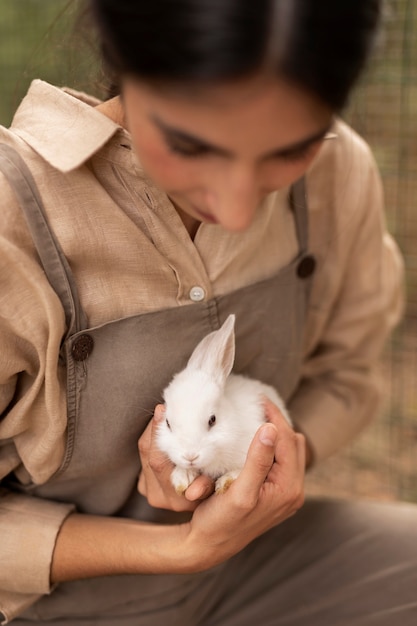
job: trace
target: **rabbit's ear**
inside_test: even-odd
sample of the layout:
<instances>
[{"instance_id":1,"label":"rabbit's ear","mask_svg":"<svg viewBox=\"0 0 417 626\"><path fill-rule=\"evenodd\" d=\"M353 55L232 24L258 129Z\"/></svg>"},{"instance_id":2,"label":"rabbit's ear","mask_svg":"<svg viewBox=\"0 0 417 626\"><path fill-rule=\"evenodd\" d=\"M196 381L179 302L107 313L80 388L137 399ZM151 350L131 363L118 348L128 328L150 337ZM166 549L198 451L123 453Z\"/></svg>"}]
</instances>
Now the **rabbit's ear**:
<instances>
[{"instance_id":1,"label":"rabbit's ear","mask_svg":"<svg viewBox=\"0 0 417 626\"><path fill-rule=\"evenodd\" d=\"M235 315L231 314L226 320L220 329L211 333L201 340L193 352L188 362L187 367L194 369L200 369L208 373L217 383L222 385L232 370L235 354L234 324L235 320Z\"/></svg>"}]
</instances>

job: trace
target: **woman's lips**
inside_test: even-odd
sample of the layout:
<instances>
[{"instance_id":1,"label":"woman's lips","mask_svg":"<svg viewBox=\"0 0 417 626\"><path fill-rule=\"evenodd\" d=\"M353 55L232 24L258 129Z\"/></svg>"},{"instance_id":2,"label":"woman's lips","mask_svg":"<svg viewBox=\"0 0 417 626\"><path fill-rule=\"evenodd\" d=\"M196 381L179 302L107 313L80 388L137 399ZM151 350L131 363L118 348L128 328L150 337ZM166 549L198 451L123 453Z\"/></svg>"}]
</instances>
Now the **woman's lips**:
<instances>
[{"instance_id":1,"label":"woman's lips","mask_svg":"<svg viewBox=\"0 0 417 626\"><path fill-rule=\"evenodd\" d=\"M199 209L193 205L192 208L195 213L202 219L202 221L214 224L218 224L218 220L212 215L204 212Z\"/></svg>"}]
</instances>

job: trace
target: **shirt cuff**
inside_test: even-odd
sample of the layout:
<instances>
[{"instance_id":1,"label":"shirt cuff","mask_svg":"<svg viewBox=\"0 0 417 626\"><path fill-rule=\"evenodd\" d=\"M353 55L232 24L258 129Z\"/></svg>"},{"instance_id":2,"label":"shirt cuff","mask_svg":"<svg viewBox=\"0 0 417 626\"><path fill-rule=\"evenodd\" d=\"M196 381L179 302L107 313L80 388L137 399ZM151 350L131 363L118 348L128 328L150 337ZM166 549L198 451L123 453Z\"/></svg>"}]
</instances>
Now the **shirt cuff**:
<instances>
[{"instance_id":1,"label":"shirt cuff","mask_svg":"<svg viewBox=\"0 0 417 626\"><path fill-rule=\"evenodd\" d=\"M68 515L75 509L74 505L65 503L59 503L19 494L8 492L0 497L0 535L2 539L0 543L0 591L2 603L0 609L7 617L21 597L25 608L27 600L26 595L36 596L51 593L50 573L53 553L57 536L62 524ZM10 608L7 602L8 594L4 592L10 592Z\"/></svg>"},{"instance_id":2,"label":"shirt cuff","mask_svg":"<svg viewBox=\"0 0 417 626\"><path fill-rule=\"evenodd\" d=\"M0 622L1 626L8 624L13 619L21 614L43 596L40 595L32 594L24 594L9 592L0 590Z\"/></svg>"}]
</instances>

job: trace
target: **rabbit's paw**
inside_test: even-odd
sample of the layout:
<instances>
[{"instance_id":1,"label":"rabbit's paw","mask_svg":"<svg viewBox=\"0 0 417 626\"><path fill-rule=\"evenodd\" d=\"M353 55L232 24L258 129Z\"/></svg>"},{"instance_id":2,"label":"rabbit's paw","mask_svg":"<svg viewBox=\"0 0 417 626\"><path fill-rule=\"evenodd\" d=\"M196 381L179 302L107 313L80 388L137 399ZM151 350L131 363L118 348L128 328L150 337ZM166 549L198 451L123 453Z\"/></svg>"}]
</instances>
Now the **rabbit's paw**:
<instances>
[{"instance_id":1,"label":"rabbit's paw","mask_svg":"<svg viewBox=\"0 0 417 626\"><path fill-rule=\"evenodd\" d=\"M189 486L200 473L196 470L190 469L186 469L179 467L175 467L171 474L171 481L178 495L183 495L186 490Z\"/></svg>"},{"instance_id":2,"label":"rabbit's paw","mask_svg":"<svg viewBox=\"0 0 417 626\"><path fill-rule=\"evenodd\" d=\"M217 479L215 483L215 493L218 494L224 493L228 490L230 486L238 476L241 470L233 470L224 474Z\"/></svg>"}]
</instances>

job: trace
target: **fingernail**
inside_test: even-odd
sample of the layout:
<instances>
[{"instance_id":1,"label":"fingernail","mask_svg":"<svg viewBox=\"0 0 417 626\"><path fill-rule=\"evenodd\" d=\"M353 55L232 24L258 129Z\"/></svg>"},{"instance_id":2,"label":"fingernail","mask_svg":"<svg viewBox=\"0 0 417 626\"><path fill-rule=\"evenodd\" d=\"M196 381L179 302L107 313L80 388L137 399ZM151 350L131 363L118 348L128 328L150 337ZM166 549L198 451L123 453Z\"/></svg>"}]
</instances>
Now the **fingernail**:
<instances>
[{"instance_id":1,"label":"fingernail","mask_svg":"<svg viewBox=\"0 0 417 626\"><path fill-rule=\"evenodd\" d=\"M154 419L157 421L161 421L163 418L165 410L165 406L161 404L156 406L154 414Z\"/></svg>"},{"instance_id":2,"label":"fingernail","mask_svg":"<svg viewBox=\"0 0 417 626\"><path fill-rule=\"evenodd\" d=\"M271 424L267 424L261 428L259 438L262 443L267 446L273 447L276 441L277 435L276 429Z\"/></svg>"},{"instance_id":3,"label":"fingernail","mask_svg":"<svg viewBox=\"0 0 417 626\"><path fill-rule=\"evenodd\" d=\"M188 501L193 502L194 502L200 499L205 495L198 492L194 493L192 490L190 494L189 495L188 490L187 490L185 494Z\"/></svg>"},{"instance_id":4,"label":"fingernail","mask_svg":"<svg viewBox=\"0 0 417 626\"><path fill-rule=\"evenodd\" d=\"M202 499L205 495L205 490L196 489L188 488L185 493L187 499L191 502L193 502Z\"/></svg>"}]
</instances>

